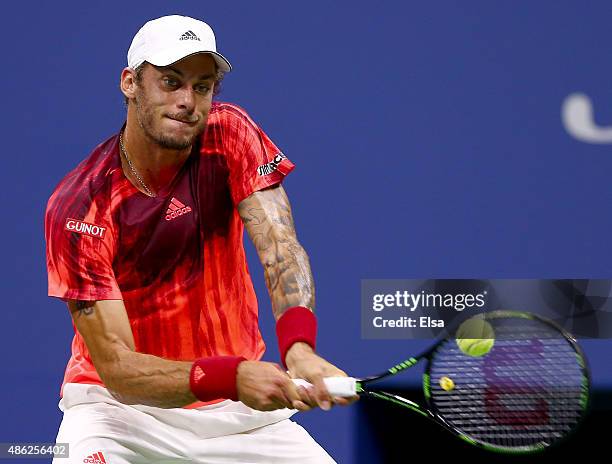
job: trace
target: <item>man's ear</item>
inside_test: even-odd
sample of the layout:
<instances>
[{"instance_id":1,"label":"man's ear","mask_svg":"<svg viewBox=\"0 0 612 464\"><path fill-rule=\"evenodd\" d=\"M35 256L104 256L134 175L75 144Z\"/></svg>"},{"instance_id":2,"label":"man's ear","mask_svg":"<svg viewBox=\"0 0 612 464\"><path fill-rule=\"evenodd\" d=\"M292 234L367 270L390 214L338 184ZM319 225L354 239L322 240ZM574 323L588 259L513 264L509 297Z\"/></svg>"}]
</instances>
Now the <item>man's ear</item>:
<instances>
[{"instance_id":1,"label":"man's ear","mask_svg":"<svg viewBox=\"0 0 612 464\"><path fill-rule=\"evenodd\" d=\"M136 80L136 71L131 68L127 67L122 70L120 80L120 88L122 92L126 98L131 99L135 97L136 89L137 85Z\"/></svg>"}]
</instances>

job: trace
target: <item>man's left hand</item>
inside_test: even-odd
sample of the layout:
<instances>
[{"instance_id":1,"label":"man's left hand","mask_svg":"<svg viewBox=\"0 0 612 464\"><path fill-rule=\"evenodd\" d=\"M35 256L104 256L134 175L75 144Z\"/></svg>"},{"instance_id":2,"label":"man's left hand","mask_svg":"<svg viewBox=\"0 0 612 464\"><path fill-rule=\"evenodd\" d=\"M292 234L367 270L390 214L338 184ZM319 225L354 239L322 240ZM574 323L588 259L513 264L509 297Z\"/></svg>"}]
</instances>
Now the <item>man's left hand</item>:
<instances>
[{"instance_id":1,"label":"man's left hand","mask_svg":"<svg viewBox=\"0 0 612 464\"><path fill-rule=\"evenodd\" d=\"M305 394L309 398L308 407L319 407L324 410L329 410L333 404L346 406L357 400L358 396L348 397L350 398L334 397L332 398L327 389L323 380L326 377L348 376L346 373L316 354L308 344L299 342L292 345L286 355L285 360L291 378L301 378L313 384L313 388L297 387L303 389Z\"/></svg>"}]
</instances>

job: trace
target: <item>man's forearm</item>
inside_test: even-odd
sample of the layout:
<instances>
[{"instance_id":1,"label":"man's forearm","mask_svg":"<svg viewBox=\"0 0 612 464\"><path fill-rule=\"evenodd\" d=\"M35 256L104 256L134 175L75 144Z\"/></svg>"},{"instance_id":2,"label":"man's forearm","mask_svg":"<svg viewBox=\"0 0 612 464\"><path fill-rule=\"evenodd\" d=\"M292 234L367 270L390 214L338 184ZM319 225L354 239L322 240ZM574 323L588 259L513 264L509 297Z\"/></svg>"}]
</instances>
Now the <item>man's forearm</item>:
<instances>
[{"instance_id":1,"label":"man's forearm","mask_svg":"<svg viewBox=\"0 0 612 464\"><path fill-rule=\"evenodd\" d=\"M239 209L240 215L254 244L264 268L265 278L270 296L275 317L279 318L287 308L294 306L303 306L313 310L315 305L314 283L308 257L305 251L298 241L295 232L291 209L286 194L280 186L272 189L254 193L240 204Z\"/></svg>"},{"instance_id":2,"label":"man's forearm","mask_svg":"<svg viewBox=\"0 0 612 464\"><path fill-rule=\"evenodd\" d=\"M303 306L313 310L315 305L314 283L307 254L303 248L297 241L288 240L284 243L278 243L272 259L267 260L264 264L265 279L269 292L274 313L276 319L280 318L286 309L295 306Z\"/></svg>"},{"instance_id":3,"label":"man's forearm","mask_svg":"<svg viewBox=\"0 0 612 464\"><path fill-rule=\"evenodd\" d=\"M191 392L189 379L192 363L165 359L151 355L137 352L128 317L123 301L119 300L109 300L93 301L77 300L68 302L75 326L85 341L92 361L105 386L119 401L129 404L143 404L167 408L184 406L197 400Z\"/></svg>"},{"instance_id":4,"label":"man's forearm","mask_svg":"<svg viewBox=\"0 0 612 464\"><path fill-rule=\"evenodd\" d=\"M165 408L182 407L197 401L190 388L190 371L192 366L192 362L174 361L168 360L151 355L125 349L118 353L116 360L112 365L104 366L100 369L102 379L113 396L120 401L127 404L140 404Z\"/></svg>"}]
</instances>

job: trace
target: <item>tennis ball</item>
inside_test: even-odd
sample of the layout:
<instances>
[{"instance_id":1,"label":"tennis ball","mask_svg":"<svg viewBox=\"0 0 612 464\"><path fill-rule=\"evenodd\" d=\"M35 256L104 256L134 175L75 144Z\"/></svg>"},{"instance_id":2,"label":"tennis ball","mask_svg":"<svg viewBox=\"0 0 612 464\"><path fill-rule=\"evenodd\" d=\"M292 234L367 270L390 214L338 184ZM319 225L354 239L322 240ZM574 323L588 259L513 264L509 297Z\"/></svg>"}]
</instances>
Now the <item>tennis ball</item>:
<instances>
[{"instance_id":1,"label":"tennis ball","mask_svg":"<svg viewBox=\"0 0 612 464\"><path fill-rule=\"evenodd\" d=\"M459 348L463 353L473 357L480 357L485 355L490 352L493 347L494 343L494 339L457 339L457 344Z\"/></svg>"},{"instance_id":2,"label":"tennis ball","mask_svg":"<svg viewBox=\"0 0 612 464\"><path fill-rule=\"evenodd\" d=\"M456 333L456 341L458 348L465 354L474 357L478 357L486 355L494 347L495 333L491 325L480 315L471 318L463 322L459 327Z\"/></svg>"},{"instance_id":3,"label":"tennis ball","mask_svg":"<svg viewBox=\"0 0 612 464\"><path fill-rule=\"evenodd\" d=\"M446 391L450 391L450 390L454 389L455 385L453 380L448 377L444 376L440 378L439 383L442 389Z\"/></svg>"}]
</instances>

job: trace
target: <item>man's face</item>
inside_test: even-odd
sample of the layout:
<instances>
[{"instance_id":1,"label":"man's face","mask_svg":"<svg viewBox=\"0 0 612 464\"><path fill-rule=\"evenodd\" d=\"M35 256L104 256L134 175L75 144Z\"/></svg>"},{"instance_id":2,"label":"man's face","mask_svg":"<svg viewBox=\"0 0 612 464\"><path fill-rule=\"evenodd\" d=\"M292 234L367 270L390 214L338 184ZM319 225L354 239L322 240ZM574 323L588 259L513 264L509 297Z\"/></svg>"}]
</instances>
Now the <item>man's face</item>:
<instances>
[{"instance_id":1,"label":"man's face","mask_svg":"<svg viewBox=\"0 0 612 464\"><path fill-rule=\"evenodd\" d=\"M161 67L146 64L136 88L134 100L136 115L140 126L147 137L164 148L179 150L189 148L204 130L211 105L216 74L216 63L209 54L197 54L185 58L169 66Z\"/></svg>"}]
</instances>

